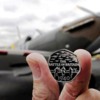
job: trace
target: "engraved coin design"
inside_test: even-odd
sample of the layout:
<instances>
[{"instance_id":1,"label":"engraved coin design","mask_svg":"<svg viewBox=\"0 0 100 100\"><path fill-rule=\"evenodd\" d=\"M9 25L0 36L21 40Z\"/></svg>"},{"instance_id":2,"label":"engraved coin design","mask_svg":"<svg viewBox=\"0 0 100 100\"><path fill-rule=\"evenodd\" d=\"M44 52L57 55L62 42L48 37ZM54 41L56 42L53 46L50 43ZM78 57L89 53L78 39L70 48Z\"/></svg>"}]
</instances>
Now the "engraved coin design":
<instances>
[{"instance_id":1,"label":"engraved coin design","mask_svg":"<svg viewBox=\"0 0 100 100\"><path fill-rule=\"evenodd\" d=\"M64 82L73 80L79 73L81 69L80 68L78 60L76 55L72 52L66 49L63 49L56 51L53 53L51 55L48 61L49 67L51 72L55 79L59 82Z\"/></svg>"}]
</instances>

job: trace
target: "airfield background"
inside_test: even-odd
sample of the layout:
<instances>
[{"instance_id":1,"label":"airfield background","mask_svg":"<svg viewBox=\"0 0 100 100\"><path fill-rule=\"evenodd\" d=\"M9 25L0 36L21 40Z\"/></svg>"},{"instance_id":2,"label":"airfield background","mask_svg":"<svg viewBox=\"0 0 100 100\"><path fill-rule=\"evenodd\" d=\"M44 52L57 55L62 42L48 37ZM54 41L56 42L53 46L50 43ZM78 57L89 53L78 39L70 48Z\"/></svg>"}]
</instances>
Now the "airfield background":
<instances>
[{"instance_id":1,"label":"airfield background","mask_svg":"<svg viewBox=\"0 0 100 100\"><path fill-rule=\"evenodd\" d=\"M91 53L92 57L92 72L91 79L89 87L94 88L100 90L100 11L99 0L45 0L0 0L0 54L0 100L31 100L32 96L32 75L31 71L28 66L25 59L27 55L33 52L41 53L46 59L47 60L51 53L56 50L65 48L74 51L81 48L87 50Z\"/></svg>"}]
</instances>

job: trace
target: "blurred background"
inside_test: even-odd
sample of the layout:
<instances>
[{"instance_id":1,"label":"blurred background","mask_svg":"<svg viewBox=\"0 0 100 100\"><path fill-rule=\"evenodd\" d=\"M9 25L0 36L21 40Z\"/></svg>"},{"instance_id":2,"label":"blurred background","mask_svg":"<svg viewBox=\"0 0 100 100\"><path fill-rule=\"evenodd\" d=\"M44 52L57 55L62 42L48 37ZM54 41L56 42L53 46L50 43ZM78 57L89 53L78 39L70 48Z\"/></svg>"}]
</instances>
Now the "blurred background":
<instances>
[{"instance_id":1,"label":"blurred background","mask_svg":"<svg viewBox=\"0 0 100 100\"><path fill-rule=\"evenodd\" d=\"M53 52L60 49L67 49L73 51L77 49L84 49L90 52L90 53L92 57L92 69L91 78L89 86L89 88L94 88L100 90L100 5L100 1L98 0L0 0L0 100L31 100L32 96L32 86L34 83L32 79L32 75L31 71L28 66L26 60L26 56L31 53L34 52L41 53L48 61L48 58L52 53Z\"/></svg>"},{"instance_id":2,"label":"blurred background","mask_svg":"<svg viewBox=\"0 0 100 100\"><path fill-rule=\"evenodd\" d=\"M19 46L22 44L23 44L23 40L28 36L31 36L33 39L40 35L49 33L51 31L61 27L66 23L67 23L66 17L68 16L68 12L70 12L70 10L74 9L75 6L79 5L84 6L89 9L93 11L95 13L99 13L99 8L100 8L98 4L99 1L97 0L60 0L53 0L55 1L47 0L0 0L0 48L12 48L12 49L16 48L16 45ZM71 19L71 20L75 19L74 17L69 14L69 16L73 17ZM79 15L83 16L83 13ZM17 44L17 42L19 41L21 42ZM17 47L18 48L20 47Z\"/></svg>"}]
</instances>

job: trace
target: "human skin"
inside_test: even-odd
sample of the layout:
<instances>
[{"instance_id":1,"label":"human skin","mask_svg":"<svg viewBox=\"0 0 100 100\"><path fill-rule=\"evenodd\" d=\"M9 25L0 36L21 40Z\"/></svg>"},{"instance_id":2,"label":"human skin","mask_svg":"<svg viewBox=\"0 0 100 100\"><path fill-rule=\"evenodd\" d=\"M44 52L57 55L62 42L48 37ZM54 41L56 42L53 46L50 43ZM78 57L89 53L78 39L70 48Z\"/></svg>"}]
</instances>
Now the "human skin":
<instances>
[{"instance_id":1,"label":"human skin","mask_svg":"<svg viewBox=\"0 0 100 100\"><path fill-rule=\"evenodd\" d=\"M81 71L73 81L66 83L65 84L60 94L59 90L59 86L57 81L55 80L50 71L46 60L45 59L41 54L33 53L28 55L26 59L32 72L33 80L33 87L32 100L100 100L100 92L94 89L88 89L89 81L90 81L91 71L91 55L86 51L81 49L74 51L74 55L75 53L77 57L78 58L81 69Z\"/></svg>"}]
</instances>

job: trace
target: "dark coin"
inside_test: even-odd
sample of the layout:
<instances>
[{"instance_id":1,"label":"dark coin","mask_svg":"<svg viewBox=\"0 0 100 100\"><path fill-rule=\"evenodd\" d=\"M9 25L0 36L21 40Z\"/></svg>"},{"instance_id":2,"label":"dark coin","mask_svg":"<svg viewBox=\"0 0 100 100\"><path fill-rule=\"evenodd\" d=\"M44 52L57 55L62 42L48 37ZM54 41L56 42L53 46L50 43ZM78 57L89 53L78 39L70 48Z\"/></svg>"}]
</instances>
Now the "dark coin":
<instances>
[{"instance_id":1,"label":"dark coin","mask_svg":"<svg viewBox=\"0 0 100 100\"><path fill-rule=\"evenodd\" d=\"M78 60L76 55L72 52L66 49L63 49L56 51L53 53L51 55L48 61L49 67L51 72L55 79L59 82L64 82L73 80L79 73L81 69L80 68Z\"/></svg>"}]
</instances>

